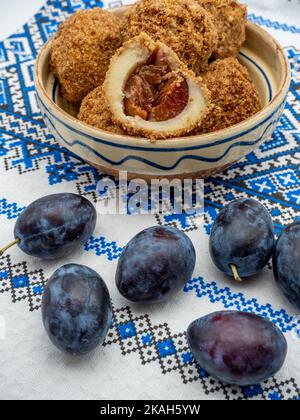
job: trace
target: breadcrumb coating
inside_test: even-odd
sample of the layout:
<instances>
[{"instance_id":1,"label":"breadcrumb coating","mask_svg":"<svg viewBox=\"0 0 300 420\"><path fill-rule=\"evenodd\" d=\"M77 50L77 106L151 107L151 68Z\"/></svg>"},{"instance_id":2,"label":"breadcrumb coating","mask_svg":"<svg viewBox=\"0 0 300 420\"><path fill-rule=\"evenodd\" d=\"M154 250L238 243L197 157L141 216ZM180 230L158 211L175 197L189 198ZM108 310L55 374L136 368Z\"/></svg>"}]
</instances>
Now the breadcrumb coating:
<instances>
[{"instance_id":1,"label":"breadcrumb coating","mask_svg":"<svg viewBox=\"0 0 300 420\"><path fill-rule=\"evenodd\" d=\"M181 135L198 135L224 129L243 121L260 111L261 107L257 90L248 71L236 58L246 37L246 23L247 7L234 0L140 0L130 7L122 19L111 13L98 8L77 12L61 25L52 42L50 64L50 68L61 84L61 91L65 99L78 108L81 103L78 119L92 126L113 134L126 135L141 135L150 139L169 138ZM184 88L181 97L177 91L183 84L182 77L197 89L201 88L206 108L198 122L199 127L195 129L196 124L169 130L162 126L162 131L155 131L148 127L150 120L146 117L146 128L130 118L131 114L124 111L125 120L112 111L112 99L115 93L106 94L104 79L108 80L112 66L124 50L128 49L138 35L140 47L145 47L149 53L162 42L168 51L167 53L173 64L178 59L178 66L167 72L162 74L163 80L169 80L173 83L160 85L157 92L148 80L157 77L156 70L162 71L158 63L145 63L141 72L133 75L138 78L133 87L139 87L129 105L134 106L140 103L152 107L152 99L143 103L144 97L139 95L144 94L144 77L148 78L147 88L154 89L150 93L159 95L160 115L152 122L156 125L164 121L166 125L173 117L175 122L184 113L181 109L185 103ZM125 71L121 69L113 76L116 81ZM128 101L127 96L131 91L123 91ZM208 65L213 58L217 60ZM176 79L177 86L172 82Z\"/></svg>"},{"instance_id":2,"label":"breadcrumb coating","mask_svg":"<svg viewBox=\"0 0 300 420\"><path fill-rule=\"evenodd\" d=\"M246 39L247 6L241 4L235 0L198 0L200 4L212 17L217 31L218 37L217 46L214 52L214 58L224 58L237 55Z\"/></svg>"},{"instance_id":3,"label":"breadcrumb coating","mask_svg":"<svg viewBox=\"0 0 300 420\"><path fill-rule=\"evenodd\" d=\"M212 105L206 117L202 122L200 128L194 131L192 135L202 134L224 129L243 121L260 111L261 107L257 90L251 79L247 69L239 63L236 58L231 57L221 60L217 60L210 65L207 73L203 74L203 80L211 94Z\"/></svg>"},{"instance_id":4,"label":"breadcrumb coating","mask_svg":"<svg viewBox=\"0 0 300 420\"><path fill-rule=\"evenodd\" d=\"M95 8L91 10L77 12L61 25L52 43L52 47L50 63L50 67L54 74L58 79L62 87L62 93L66 100L72 103L80 102L84 97L96 87L103 83L109 64L110 59L121 44L120 23L120 19L113 14L99 8Z\"/></svg>"},{"instance_id":5,"label":"breadcrumb coating","mask_svg":"<svg viewBox=\"0 0 300 420\"><path fill-rule=\"evenodd\" d=\"M122 21L122 34L125 41L129 40L143 32L147 33L153 39L164 43L176 52L180 59L191 69L198 74L207 67L209 58L215 49L217 41L217 33L211 17L195 0L141 0L128 9Z\"/></svg>"},{"instance_id":6,"label":"breadcrumb coating","mask_svg":"<svg viewBox=\"0 0 300 420\"><path fill-rule=\"evenodd\" d=\"M112 115L108 107L107 102L104 95L102 86L99 86L91 92L83 99L78 116L78 119L92 126L109 132L115 134L126 134L124 130L111 120Z\"/></svg>"}]
</instances>

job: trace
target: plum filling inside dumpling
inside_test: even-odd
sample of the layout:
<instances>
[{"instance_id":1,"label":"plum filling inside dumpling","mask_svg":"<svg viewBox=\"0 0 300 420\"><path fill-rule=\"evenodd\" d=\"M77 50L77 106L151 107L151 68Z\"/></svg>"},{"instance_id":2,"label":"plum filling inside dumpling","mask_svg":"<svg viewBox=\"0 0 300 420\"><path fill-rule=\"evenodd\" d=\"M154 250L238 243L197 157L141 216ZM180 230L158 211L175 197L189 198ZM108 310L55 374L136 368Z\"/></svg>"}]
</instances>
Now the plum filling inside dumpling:
<instances>
[{"instance_id":1,"label":"plum filling inside dumpling","mask_svg":"<svg viewBox=\"0 0 300 420\"><path fill-rule=\"evenodd\" d=\"M155 42L147 35L143 33L124 44L111 60L110 67L104 85L104 93L114 122L130 134L139 135L153 139L165 139L183 135L188 133L198 126L206 115L209 103L209 94L201 79L197 77L181 62L176 54L171 49L161 42Z\"/></svg>"},{"instance_id":2,"label":"plum filling inside dumpling","mask_svg":"<svg viewBox=\"0 0 300 420\"><path fill-rule=\"evenodd\" d=\"M185 109L188 103L189 97L189 89L188 84L185 78L180 72L172 71L168 62L166 54L157 46L144 64L138 66L128 79L126 83L124 91L125 95L124 102L125 113L129 116L138 116L144 120L153 121L165 121L175 117Z\"/></svg>"}]
</instances>

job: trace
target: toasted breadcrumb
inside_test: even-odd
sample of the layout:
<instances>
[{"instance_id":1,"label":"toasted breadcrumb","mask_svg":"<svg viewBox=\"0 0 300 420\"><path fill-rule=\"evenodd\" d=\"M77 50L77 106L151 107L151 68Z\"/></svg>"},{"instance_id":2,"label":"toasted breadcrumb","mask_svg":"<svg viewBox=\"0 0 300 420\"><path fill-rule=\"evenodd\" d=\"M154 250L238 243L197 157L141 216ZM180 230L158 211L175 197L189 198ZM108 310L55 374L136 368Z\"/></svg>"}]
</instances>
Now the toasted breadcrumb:
<instances>
[{"instance_id":1,"label":"toasted breadcrumb","mask_svg":"<svg viewBox=\"0 0 300 420\"><path fill-rule=\"evenodd\" d=\"M261 107L257 90L251 79L247 69L239 63L236 57L245 39L245 34L247 7L234 0L172 0L139 0L135 5L129 8L122 20L111 13L98 8L87 11L77 12L62 24L52 43L50 67L60 83L62 92L66 100L78 107L82 101L78 119L90 125L114 134L142 135L151 138L170 138L176 135L198 135L224 129L243 121L260 111ZM181 74L190 79L200 86L207 101L207 108L197 129L190 128L174 133L160 133L161 137L136 128L133 123L122 122L112 113L103 83L109 73L110 59L114 60L133 38L141 35L141 46L144 38L144 47L151 50L153 41L159 41L171 48L169 57L179 56L179 67ZM147 35L143 37L142 31L151 36L150 41ZM208 61L217 58L209 66Z\"/></svg>"},{"instance_id":2,"label":"toasted breadcrumb","mask_svg":"<svg viewBox=\"0 0 300 420\"><path fill-rule=\"evenodd\" d=\"M123 129L116 124L112 120L112 115L109 109L104 95L102 86L99 86L87 95L82 102L80 110L78 115L78 119L92 126L109 132L115 134L126 134Z\"/></svg>"},{"instance_id":3,"label":"toasted breadcrumb","mask_svg":"<svg viewBox=\"0 0 300 420\"><path fill-rule=\"evenodd\" d=\"M52 43L52 49L50 63L50 67L54 74L58 79L62 87L62 93L66 100L72 103L80 102L84 97L96 87L103 83L109 64L110 59L121 44L120 25L120 19L111 13L98 8L90 10L77 12L61 25Z\"/></svg>"},{"instance_id":4,"label":"toasted breadcrumb","mask_svg":"<svg viewBox=\"0 0 300 420\"><path fill-rule=\"evenodd\" d=\"M202 134L224 129L247 119L261 110L261 106L257 90L246 68L240 64L236 58L231 57L222 60L218 60L211 64L207 73L203 74L203 80L211 94L212 106L206 117L202 122L200 128L194 131L193 134Z\"/></svg>"},{"instance_id":5,"label":"toasted breadcrumb","mask_svg":"<svg viewBox=\"0 0 300 420\"><path fill-rule=\"evenodd\" d=\"M246 28L247 6L241 4L235 0L198 0L201 6L211 14L217 31L218 37L217 47L214 53L214 58L224 58L237 55L246 39Z\"/></svg>"},{"instance_id":6,"label":"toasted breadcrumb","mask_svg":"<svg viewBox=\"0 0 300 420\"><path fill-rule=\"evenodd\" d=\"M211 17L195 0L140 0L127 11L122 21L122 34L125 41L127 41L143 32L147 34L156 41L161 41L174 50L182 61L197 74L202 71L207 67L209 59L216 47L217 37L217 33Z\"/></svg>"}]
</instances>

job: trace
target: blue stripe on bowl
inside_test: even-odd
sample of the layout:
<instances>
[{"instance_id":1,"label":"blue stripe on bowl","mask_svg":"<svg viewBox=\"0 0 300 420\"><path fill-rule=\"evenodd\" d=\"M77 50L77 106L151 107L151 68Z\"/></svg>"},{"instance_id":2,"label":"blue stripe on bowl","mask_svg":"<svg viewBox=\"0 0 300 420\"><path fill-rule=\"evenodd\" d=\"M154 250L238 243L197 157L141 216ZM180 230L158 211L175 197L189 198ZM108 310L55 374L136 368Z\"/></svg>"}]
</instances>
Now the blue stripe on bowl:
<instances>
[{"instance_id":1,"label":"blue stripe on bowl","mask_svg":"<svg viewBox=\"0 0 300 420\"><path fill-rule=\"evenodd\" d=\"M147 147L137 146L123 145L114 143L88 135L70 126L57 117L51 113L51 116L71 131L81 135L84 135L88 138L98 143L107 145L113 147L121 148L129 150L142 151L160 152L164 153L175 152L180 152L203 149L206 148L226 143L231 141L242 137L254 131L270 119L279 110L281 106L286 100L286 97L279 107L268 117L263 121L252 128L245 131L236 135L223 140L219 140L212 143L202 143L202 145L179 148L161 148ZM268 88L270 101L273 97L271 84L265 72L254 60L243 53L240 53L241 55L255 65L261 73L266 81ZM55 80L52 91L52 98L54 103L56 103L56 95L59 81ZM43 102L41 97L40 100Z\"/></svg>"},{"instance_id":2,"label":"blue stripe on bowl","mask_svg":"<svg viewBox=\"0 0 300 420\"><path fill-rule=\"evenodd\" d=\"M65 139L62 136L50 119L47 115L43 115L48 121L53 129L62 141L63 142L70 147L73 147L77 145L86 149L97 157L110 164L110 165L119 166L130 160L138 161L146 164L154 168L164 171L169 171L175 169L182 161L187 160L195 160L208 163L215 163L220 161L233 149L237 147L245 147L254 146L260 142L263 138L271 126L278 124L278 119L269 123L259 138L253 141L245 141L237 142L229 146L226 150L220 157L210 158L203 156L189 155L185 155L181 157L172 165L168 166L162 165L139 156L133 155L129 155L118 161L114 161L96 151L90 146L78 140L72 141L74 142L69 142ZM46 114L49 112L45 109Z\"/></svg>"},{"instance_id":3,"label":"blue stripe on bowl","mask_svg":"<svg viewBox=\"0 0 300 420\"><path fill-rule=\"evenodd\" d=\"M223 140L218 140L214 142L207 143L203 143L201 138L201 145L193 146L188 146L180 148L157 148L152 145L148 147L137 146L133 146L115 143L94 137L72 127L63 121L55 115L49 111L47 106L44 102L40 95L38 93L39 100L43 105L49 115L58 122L69 130L77 134L84 136L89 139L97 143L112 147L123 149L138 151L157 153L181 152L204 149L212 147L230 142L230 141L238 139L254 131L258 128L263 125L271 119L279 110L286 102L286 96L276 110L261 122L253 127L249 129ZM57 87L58 82L55 82Z\"/></svg>"},{"instance_id":4,"label":"blue stripe on bowl","mask_svg":"<svg viewBox=\"0 0 300 420\"><path fill-rule=\"evenodd\" d=\"M271 83L266 73L265 72L259 64L251 58L244 53L242 52L239 53L239 54L253 64L260 72L264 78L266 82L268 88L269 96L269 101L271 102L273 98L273 95Z\"/></svg>"}]
</instances>

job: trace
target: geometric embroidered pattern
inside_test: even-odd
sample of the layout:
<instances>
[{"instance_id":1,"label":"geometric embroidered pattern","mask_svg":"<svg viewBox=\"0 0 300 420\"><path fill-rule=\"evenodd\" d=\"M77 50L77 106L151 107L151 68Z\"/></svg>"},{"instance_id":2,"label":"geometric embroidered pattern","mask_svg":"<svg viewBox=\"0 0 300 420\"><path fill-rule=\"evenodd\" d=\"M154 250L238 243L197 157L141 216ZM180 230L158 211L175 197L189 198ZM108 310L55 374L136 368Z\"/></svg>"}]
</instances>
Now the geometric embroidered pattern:
<instances>
[{"instance_id":1,"label":"geometric embroidered pattern","mask_svg":"<svg viewBox=\"0 0 300 420\"><path fill-rule=\"evenodd\" d=\"M41 297L46 283L45 280L43 270L39 269L40 270L28 271L27 264L25 261L18 264L12 264L10 255L5 255L0 258L0 294L6 293L10 293L12 298L13 304L24 300L28 302L30 312L34 311L40 308L41 302Z\"/></svg>"},{"instance_id":2,"label":"geometric embroidered pattern","mask_svg":"<svg viewBox=\"0 0 300 420\"><path fill-rule=\"evenodd\" d=\"M18 217L24 209L25 208L19 208L16 203L8 203L6 199L0 199L0 216L4 216L5 215L7 219L14 219Z\"/></svg>"},{"instance_id":3,"label":"geometric embroidered pattern","mask_svg":"<svg viewBox=\"0 0 300 420\"><path fill-rule=\"evenodd\" d=\"M270 19L266 19L262 17L254 15L253 13L248 15L248 19L252 21L252 22L265 27L285 31L283 32L288 32L300 34L300 27L296 27L292 25L283 24L276 21L271 21Z\"/></svg>"},{"instance_id":4,"label":"geometric embroidered pattern","mask_svg":"<svg viewBox=\"0 0 300 420\"><path fill-rule=\"evenodd\" d=\"M167 374L171 372L177 372L184 384L196 381L200 381L206 394L217 393L226 399L295 399L299 398L299 389L293 378L284 382L277 382L274 377L264 383L254 387L239 387L227 386L212 378L195 362L188 346L185 333L172 333L167 323L153 325L148 314L135 316L129 306L122 308L113 308L113 323L108 333L104 346L118 345L123 356L135 353L139 358L142 365L153 363L158 363L163 374ZM41 297L46 283L42 269L29 271L26 262L12 264L10 255L6 255L0 258L0 294L10 293L14 303L25 300L28 302L30 311L39 310L41 303ZM199 293L198 297L207 296L213 301L223 301L225 308L232 308L236 303L237 295L231 294L230 289L222 290L212 298L212 292L207 292L211 285L205 284L202 279L193 279L186 285L185 292L194 291ZM267 305L263 307L256 304L255 299L249 302L242 300L244 310L248 310L270 318L284 331L297 326L297 322L291 322L290 317L283 310L273 314L271 307Z\"/></svg>"},{"instance_id":5,"label":"geometric embroidered pattern","mask_svg":"<svg viewBox=\"0 0 300 420\"><path fill-rule=\"evenodd\" d=\"M267 399L271 400L290 399L299 399L300 391L293 378L284 382L277 382L276 378L272 378L265 382L257 386L247 387L236 387L223 384L209 376L201 367L196 364L190 351L187 342L185 334L172 334L167 323L157 325L153 325L148 315L144 315L135 317L129 307L118 309L114 309L114 318L113 325L108 334L104 347L115 344L119 346L123 357L135 352L143 365L154 363L158 363L163 374L167 374L173 372L177 372L184 384L196 381L200 381L206 395L216 393L225 399Z\"/></svg>"},{"instance_id":6,"label":"geometric embroidered pattern","mask_svg":"<svg viewBox=\"0 0 300 420\"><path fill-rule=\"evenodd\" d=\"M189 280L184 290L186 293L191 292L195 293L198 298L201 298L205 297L209 299L211 303L220 302L224 307L224 309L229 309L240 310L246 312L255 313L269 319L280 328L283 332L296 331L300 326L300 319L289 315L284 309L278 310L274 310L270 304L266 304L264 305L260 304L256 298L248 299L241 293L233 293L229 287L223 288L219 288L216 283L207 283L201 278Z\"/></svg>"}]
</instances>

